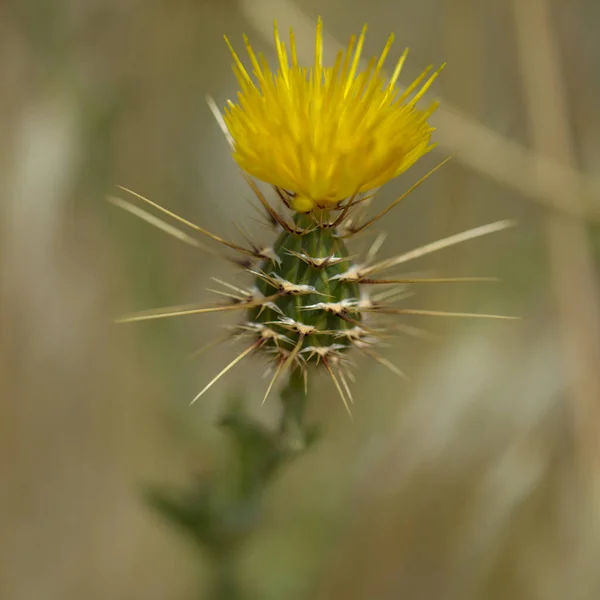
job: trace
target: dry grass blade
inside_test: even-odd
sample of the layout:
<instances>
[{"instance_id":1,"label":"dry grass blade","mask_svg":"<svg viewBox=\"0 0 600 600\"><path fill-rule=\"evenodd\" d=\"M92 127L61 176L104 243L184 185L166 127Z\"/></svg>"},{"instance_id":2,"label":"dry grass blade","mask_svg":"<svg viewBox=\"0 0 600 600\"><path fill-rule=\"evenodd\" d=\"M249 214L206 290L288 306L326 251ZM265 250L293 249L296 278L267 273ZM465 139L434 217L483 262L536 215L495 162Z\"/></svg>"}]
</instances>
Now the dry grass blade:
<instances>
[{"instance_id":1,"label":"dry grass blade","mask_svg":"<svg viewBox=\"0 0 600 600\"><path fill-rule=\"evenodd\" d=\"M565 219L562 215L548 214L545 223L552 281L560 318L566 367L581 463L591 481L597 481L600 462L600 438L598 426L600 422L600 380L598 369L600 362L600 291L593 251L586 226L581 220ZM556 161L561 170L571 169L577 159L569 123L569 111L563 75L559 72L562 59L553 33L552 8L547 0L529 0L525 2L513 0L518 55L531 129L532 144L537 151ZM583 214L588 208L580 195L583 187L580 182L556 181L553 191L561 210ZM549 175L539 167L532 171L532 179L540 184L552 181Z\"/></svg>"}]
</instances>

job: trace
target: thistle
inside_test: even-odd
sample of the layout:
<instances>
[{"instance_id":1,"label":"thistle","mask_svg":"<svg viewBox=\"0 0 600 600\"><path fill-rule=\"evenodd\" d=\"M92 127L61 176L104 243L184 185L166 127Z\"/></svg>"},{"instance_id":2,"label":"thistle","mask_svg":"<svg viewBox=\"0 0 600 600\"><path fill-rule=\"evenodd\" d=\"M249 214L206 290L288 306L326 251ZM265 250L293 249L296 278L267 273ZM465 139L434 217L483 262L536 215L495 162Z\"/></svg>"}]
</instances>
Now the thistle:
<instances>
[{"instance_id":1,"label":"thistle","mask_svg":"<svg viewBox=\"0 0 600 600\"><path fill-rule=\"evenodd\" d=\"M317 23L314 64L309 68L300 66L292 30L287 48L275 27L274 38L280 67L274 72L244 37L252 72L248 71L227 38L240 88L236 102L229 101L222 114L211 99L209 103L232 148L232 154L270 223L280 232L272 246L240 245L215 235L132 191L132 195L194 232L238 253L242 259L231 258L246 270L248 283L218 281L229 301L209 306L170 307L120 318L121 322L230 311L243 315L230 334L248 341L244 349L195 396L194 402L248 355L259 353L268 360L272 374L265 399L285 370L302 376L305 383L314 369L325 369L350 413L353 354L366 354L402 377L403 372L378 353L383 339L394 333L416 333L396 321L398 315L458 316L484 318L511 318L492 315L430 311L398 305L409 285L440 282L489 281L493 278L411 278L395 270L415 258L512 226L512 221L498 221L442 239L398 256L375 260L383 239L379 235L365 257L356 257L347 246L352 237L370 228L430 176L444 161L373 217L364 216L378 188L404 172L433 148L428 120L438 105L435 101L423 110L417 105L441 71L428 68L402 92L396 85L408 52L402 54L388 80L382 71L393 42L391 34L380 56L372 58L364 70L359 68L366 26L358 38L352 37L345 52L339 52L332 66L323 66L322 22ZM195 238L126 201L113 198L114 202L194 246L203 245ZM271 203L256 181L272 186L277 203Z\"/></svg>"}]
</instances>

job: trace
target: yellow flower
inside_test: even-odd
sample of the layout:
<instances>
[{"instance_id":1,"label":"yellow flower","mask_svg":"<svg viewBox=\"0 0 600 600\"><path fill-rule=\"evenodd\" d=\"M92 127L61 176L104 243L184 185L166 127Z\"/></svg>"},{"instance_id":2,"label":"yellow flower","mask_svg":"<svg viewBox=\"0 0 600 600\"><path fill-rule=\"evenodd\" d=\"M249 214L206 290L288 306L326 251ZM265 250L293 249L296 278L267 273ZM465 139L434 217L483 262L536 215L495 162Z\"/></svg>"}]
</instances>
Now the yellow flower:
<instances>
[{"instance_id":1,"label":"yellow flower","mask_svg":"<svg viewBox=\"0 0 600 600\"><path fill-rule=\"evenodd\" d=\"M391 34L380 56L372 58L364 72L358 70L366 29L364 25L358 40L353 35L345 52L339 51L333 66L325 68L322 63L322 21L317 22L314 64L309 68L299 66L293 33L290 29L290 56L274 25L274 36L280 69L272 71L263 56L255 54L245 35L244 39L255 81L250 75L226 38L234 59L234 70L240 86L237 104L229 101L223 117L233 140L234 158L241 168L254 177L292 193L294 209L302 213L317 208L333 208L346 199L380 186L402 173L433 147L430 143L432 129L427 122L437 103L422 111L415 105L435 79L439 70L425 80L430 68L426 69L402 94L396 86L407 52L401 56L389 81L381 72L395 37Z\"/></svg>"}]
</instances>

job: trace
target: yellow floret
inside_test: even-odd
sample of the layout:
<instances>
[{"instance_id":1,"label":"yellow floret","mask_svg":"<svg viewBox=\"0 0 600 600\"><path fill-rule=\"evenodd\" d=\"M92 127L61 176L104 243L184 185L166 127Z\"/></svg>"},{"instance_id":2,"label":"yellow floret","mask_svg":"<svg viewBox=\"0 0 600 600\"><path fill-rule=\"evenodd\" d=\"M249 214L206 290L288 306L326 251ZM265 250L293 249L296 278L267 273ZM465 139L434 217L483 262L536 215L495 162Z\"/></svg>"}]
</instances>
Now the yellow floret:
<instances>
[{"instance_id":1,"label":"yellow floret","mask_svg":"<svg viewBox=\"0 0 600 600\"><path fill-rule=\"evenodd\" d=\"M241 87L237 103L229 102L223 117L233 139L235 160L244 171L258 179L293 193L293 207L301 213L317 208L333 208L342 201L380 186L402 173L433 147L430 143L432 129L426 122L438 103L423 111L415 107L440 70L425 80L430 69L425 70L402 94L396 84L407 53L402 54L389 80L381 72L393 41L393 34L389 37L381 56L372 58L364 72L358 70L366 29L365 25L358 39L352 37L346 51L339 52L333 66L322 67L322 22L318 19L314 65L309 68L299 66L293 32L290 30L290 57L275 25L274 34L280 69L272 71L264 58L255 54L245 36L244 41L252 65L253 79L227 40L235 62L234 71Z\"/></svg>"}]
</instances>

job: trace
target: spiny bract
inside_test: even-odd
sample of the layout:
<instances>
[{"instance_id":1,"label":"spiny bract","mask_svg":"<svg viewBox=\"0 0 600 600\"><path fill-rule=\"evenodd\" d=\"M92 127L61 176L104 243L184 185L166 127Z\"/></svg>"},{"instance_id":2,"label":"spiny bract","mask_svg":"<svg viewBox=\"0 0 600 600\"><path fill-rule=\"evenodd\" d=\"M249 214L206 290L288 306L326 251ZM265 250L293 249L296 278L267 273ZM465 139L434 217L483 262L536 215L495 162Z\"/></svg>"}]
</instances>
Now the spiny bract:
<instances>
[{"instance_id":1,"label":"spiny bract","mask_svg":"<svg viewBox=\"0 0 600 600\"><path fill-rule=\"evenodd\" d=\"M234 59L234 70L241 87L236 104L230 101L224 115L210 103L231 145L234 157L272 224L280 233L272 247L244 247L211 233L132 191L139 199L204 236L244 255L242 264L255 280L250 288L219 281L225 288L217 293L230 297L230 303L208 306L177 307L150 311L123 318L121 322L203 313L243 311L246 318L234 329L237 336L250 338L250 344L197 395L194 401L245 357L258 350L272 357L272 376L265 399L283 370L300 369L306 378L311 367L321 365L326 369L346 406L352 398L348 381L353 379L348 349L356 348L402 376L402 372L375 351L383 338L397 331L417 335L417 329L389 322L384 329L373 319L381 315L420 314L493 318L504 318L494 315L440 312L398 307L408 284L491 280L487 278L411 279L393 274L384 279L380 274L428 253L511 226L511 221L501 221L456 234L393 258L374 260L383 238L377 238L366 257L357 262L350 254L344 240L374 224L442 165L438 166L373 218L366 219L363 212L374 195L375 189L401 173L432 148L427 120L437 104L423 111L415 105L440 71L426 79L429 68L402 93L396 85L407 52L402 55L388 81L382 71L394 37L390 36L380 57L372 58L365 70L359 70L365 27L357 41L353 36L345 53L339 53L332 68L322 66L322 23L317 24L315 59L312 68L300 67L293 35L290 31L290 57L275 28L275 43L280 69L273 73L263 57L256 55L244 37L256 84L229 43ZM197 247L200 242L125 201L113 198L115 203ZM279 198L280 209L271 205L252 177L271 185ZM381 292L369 294L374 285Z\"/></svg>"}]
</instances>

